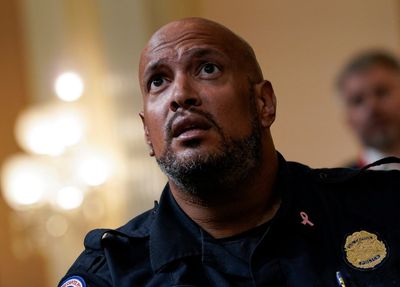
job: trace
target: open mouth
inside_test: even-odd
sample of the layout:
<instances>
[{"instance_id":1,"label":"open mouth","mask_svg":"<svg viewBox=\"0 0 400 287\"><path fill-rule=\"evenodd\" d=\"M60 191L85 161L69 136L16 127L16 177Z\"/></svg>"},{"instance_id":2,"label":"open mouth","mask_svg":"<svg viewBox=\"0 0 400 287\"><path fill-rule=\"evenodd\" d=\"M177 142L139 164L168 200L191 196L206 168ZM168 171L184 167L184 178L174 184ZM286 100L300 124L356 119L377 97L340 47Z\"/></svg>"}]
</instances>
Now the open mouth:
<instances>
[{"instance_id":1,"label":"open mouth","mask_svg":"<svg viewBox=\"0 0 400 287\"><path fill-rule=\"evenodd\" d=\"M172 126L172 137L176 138L186 136L186 137L195 136L204 131L210 129L212 125L210 123L208 120L202 117L195 115L191 116L190 116L179 118L175 120Z\"/></svg>"}]
</instances>

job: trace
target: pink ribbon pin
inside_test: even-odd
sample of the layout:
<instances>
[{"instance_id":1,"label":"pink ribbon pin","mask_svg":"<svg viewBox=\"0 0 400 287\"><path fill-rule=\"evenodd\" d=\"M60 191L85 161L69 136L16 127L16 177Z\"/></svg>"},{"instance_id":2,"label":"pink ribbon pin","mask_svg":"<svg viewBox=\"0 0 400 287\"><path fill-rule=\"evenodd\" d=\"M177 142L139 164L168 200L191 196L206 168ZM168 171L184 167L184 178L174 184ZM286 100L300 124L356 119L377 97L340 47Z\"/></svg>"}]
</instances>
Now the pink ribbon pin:
<instances>
[{"instance_id":1,"label":"pink ribbon pin","mask_svg":"<svg viewBox=\"0 0 400 287\"><path fill-rule=\"evenodd\" d=\"M301 224L306 225L314 226L314 225L309 219L307 213L306 214L303 210L302 212L301 210L300 215L303 220L302 220Z\"/></svg>"}]
</instances>

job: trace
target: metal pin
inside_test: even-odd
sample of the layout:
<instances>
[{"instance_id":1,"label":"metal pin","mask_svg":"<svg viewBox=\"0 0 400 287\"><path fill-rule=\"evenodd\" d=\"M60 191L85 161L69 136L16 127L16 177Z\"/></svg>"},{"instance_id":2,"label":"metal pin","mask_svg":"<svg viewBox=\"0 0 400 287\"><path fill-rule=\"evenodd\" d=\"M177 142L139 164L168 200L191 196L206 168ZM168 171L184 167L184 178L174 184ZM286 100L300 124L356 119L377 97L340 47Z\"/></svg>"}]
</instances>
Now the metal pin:
<instances>
[{"instance_id":1,"label":"metal pin","mask_svg":"<svg viewBox=\"0 0 400 287\"><path fill-rule=\"evenodd\" d=\"M337 282L339 287L346 287L346 285L343 277L340 271L338 271L336 272L336 276Z\"/></svg>"}]
</instances>

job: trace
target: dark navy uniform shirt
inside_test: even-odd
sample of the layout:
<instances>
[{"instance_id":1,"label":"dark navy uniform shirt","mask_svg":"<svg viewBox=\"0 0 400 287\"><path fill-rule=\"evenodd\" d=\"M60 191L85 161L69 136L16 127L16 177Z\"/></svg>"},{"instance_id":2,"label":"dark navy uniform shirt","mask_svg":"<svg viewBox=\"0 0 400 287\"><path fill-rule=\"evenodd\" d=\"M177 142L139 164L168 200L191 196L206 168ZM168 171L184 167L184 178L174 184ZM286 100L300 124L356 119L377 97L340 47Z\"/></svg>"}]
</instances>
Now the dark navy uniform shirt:
<instances>
[{"instance_id":1,"label":"dark navy uniform shirt","mask_svg":"<svg viewBox=\"0 0 400 287\"><path fill-rule=\"evenodd\" d=\"M256 232L245 233L237 237L239 245L227 246L228 240L216 240L194 223L178 206L167 187L163 191L159 204L149 211L135 218L118 230L94 230L85 237L85 249L61 281L59 286L93 286L106 287L158 286L216 286L220 287L235 286L341 286L339 282L344 282L345 286L400 286L400 171L377 171L342 169L312 169L299 163L287 162L280 158L277 190L281 193L282 203L275 217ZM248 246L248 250L241 250L239 246Z\"/></svg>"}]
</instances>

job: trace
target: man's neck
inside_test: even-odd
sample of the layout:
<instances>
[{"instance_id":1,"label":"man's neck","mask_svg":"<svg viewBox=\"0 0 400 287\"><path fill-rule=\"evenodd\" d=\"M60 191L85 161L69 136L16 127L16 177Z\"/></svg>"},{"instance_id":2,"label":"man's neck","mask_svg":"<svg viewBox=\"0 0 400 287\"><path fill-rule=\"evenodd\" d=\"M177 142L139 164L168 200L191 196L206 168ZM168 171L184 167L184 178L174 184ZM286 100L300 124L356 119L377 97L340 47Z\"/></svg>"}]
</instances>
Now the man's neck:
<instances>
[{"instance_id":1,"label":"man's neck","mask_svg":"<svg viewBox=\"0 0 400 287\"><path fill-rule=\"evenodd\" d=\"M178 189L177 186L170 182L171 191L178 204L187 215L202 228L212 236L216 238L220 238L229 237L251 229L268 221L274 216L280 205L280 197L272 191L277 177L278 167L278 160L276 152L274 151L265 157L261 167L253 172L249 177L235 185L235 190L216 190L224 195L223 199L219 198L211 200L200 199Z\"/></svg>"}]
</instances>

